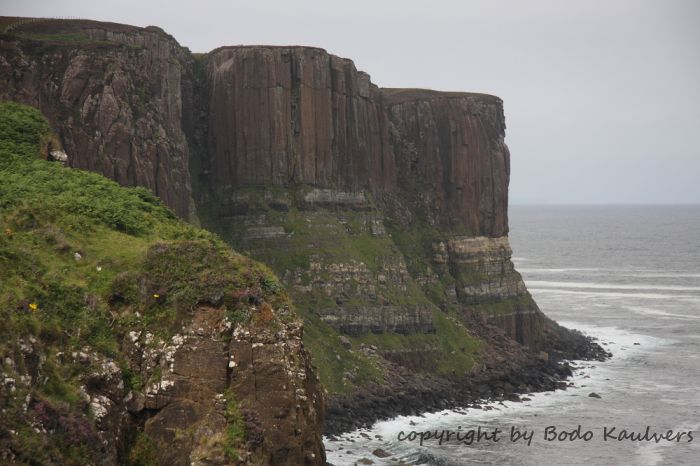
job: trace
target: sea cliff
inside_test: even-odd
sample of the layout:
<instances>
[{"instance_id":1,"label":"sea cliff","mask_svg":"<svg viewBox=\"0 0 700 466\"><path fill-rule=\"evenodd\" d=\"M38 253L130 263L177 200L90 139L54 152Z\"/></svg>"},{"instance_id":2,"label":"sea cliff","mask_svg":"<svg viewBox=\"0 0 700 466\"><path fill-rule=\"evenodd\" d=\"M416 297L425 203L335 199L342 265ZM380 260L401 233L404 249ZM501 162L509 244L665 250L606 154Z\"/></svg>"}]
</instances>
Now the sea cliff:
<instances>
[{"instance_id":1,"label":"sea cliff","mask_svg":"<svg viewBox=\"0 0 700 466\"><path fill-rule=\"evenodd\" d=\"M181 367L172 398L153 401L140 428L156 442L173 441L165 433L175 424L196 425L202 416L168 417L167 403L191 403L203 395L191 387L211 384L214 397L227 387L257 401L251 406L265 439L258 451L275 464L322 463L318 440L322 429L322 392L328 400L325 431L332 434L384 417L460 405L488 396L512 396L532 390L558 388L569 370L557 361L563 357L602 357L605 353L582 336L554 324L538 309L511 261L507 216L510 167L503 103L498 97L471 93L379 88L349 60L309 46L229 46L194 55L161 30L97 22L3 18L0 24L0 99L19 101L41 109L55 135L44 152L65 151L69 167L94 171L125 186L141 186L156 195L182 219L197 223L249 257L267 264L280 280L304 326L289 325L275 334L241 326L232 331L243 344L209 345L222 324L219 300L182 321L182 331L196 343ZM229 355L248 355L257 344L270 350L259 356L233 356L234 371L210 372ZM280 348L291 348L299 382L288 381ZM279 429L277 410L287 416L296 411L299 429ZM261 389L262 376L284 390ZM263 301L253 295L251 302L259 311ZM194 442L181 447L193 455Z\"/></svg>"}]
</instances>

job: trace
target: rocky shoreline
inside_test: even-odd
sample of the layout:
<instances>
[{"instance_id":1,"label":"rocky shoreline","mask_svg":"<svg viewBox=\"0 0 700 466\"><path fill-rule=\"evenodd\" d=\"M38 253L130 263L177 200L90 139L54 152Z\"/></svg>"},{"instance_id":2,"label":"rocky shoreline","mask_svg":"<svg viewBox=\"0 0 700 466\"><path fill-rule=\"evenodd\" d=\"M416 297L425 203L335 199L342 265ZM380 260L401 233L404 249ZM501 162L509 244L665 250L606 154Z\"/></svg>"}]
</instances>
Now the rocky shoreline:
<instances>
[{"instance_id":1,"label":"rocky shoreline","mask_svg":"<svg viewBox=\"0 0 700 466\"><path fill-rule=\"evenodd\" d=\"M567 389L571 384L566 381L572 374L571 360L592 360L603 361L612 356L592 338L562 327L550 320L548 326L546 351L536 351L514 345L503 335L501 330L484 322L479 316L471 315L471 323L487 334L490 341L499 351L498 360L488 361L482 371L469 377L439 376L432 374L414 373L402 367L393 367L387 379L392 380L391 384L383 386L378 385L368 386L353 394L330 398L328 402L323 435L332 438L359 428L368 427L379 421L403 415L415 415L447 409L482 408L484 404L494 401L521 401L522 397L530 393Z\"/></svg>"},{"instance_id":2,"label":"rocky shoreline","mask_svg":"<svg viewBox=\"0 0 700 466\"><path fill-rule=\"evenodd\" d=\"M75 405L70 413L130 454L145 454L152 444L156 462L172 463L171 455L221 465L252 452L274 464L324 464L321 434L322 392L329 393L325 433L333 435L399 415L478 405L486 399L516 399L523 393L564 388L571 369L566 360L605 358L608 354L590 339L557 325L540 311L512 262L508 235L508 192L510 165L503 100L495 96L465 92L380 88L350 60L311 46L224 46L204 54L193 54L161 29L92 21L0 17L0 58L0 98L37 107L35 118L44 118L49 144L28 155L26 167L39 171L36 151L45 158L60 150L65 167L96 172L120 184L147 188L102 213L111 197L95 195L94 203L76 210L96 181L76 180L74 198L52 191L59 183L21 183L50 194L31 195L39 219L44 217L44 203L63 195L65 214L90 214L84 224L105 227L99 249L86 230L70 231L77 224L13 220L0 228L8 245L22 235L47 242L37 262L95 263L79 273L116 274L97 288L75 288L74 283L99 283L79 275L28 302L45 281L39 273L27 278L26 266L14 272L27 286L6 308L31 321L37 309L64 306L64 317L87 306L103 311L109 346L82 340L79 349L113 358L120 340L111 331L118 311L123 335L181 331L200 306L207 316L225 312L231 322L258 322L240 344L219 341L217 316L195 328L193 339L206 341L182 357L175 380L163 376L175 372L176 363L165 359L142 370L138 359L124 371L124 383L110 403L121 410L125 393L162 385L161 400L137 410L138 438L128 438L116 413L113 425L92 420L88 408L77 403L83 384L78 376L59 394ZM166 240L219 241L175 222L172 214L209 230L247 258L226 252L241 262L241 280L222 279L233 273L211 257L227 246L194 257L164 254L177 265L161 269L178 275L146 291L141 267L159 248L146 241L157 196L174 213L162 214L165 231L186 232ZM36 456L34 436L60 445L62 436L35 428L20 395L10 395L17 408L16 423L27 431L10 455ZM42 402L51 397L37 381L59 373L50 355L67 353L68 340L46 351L47 373L12 373L10 379L31 378L25 389ZM0 356L25 367L19 356L25 340L41 342L56 331L32 334L35 325L17 325L25 334ZM92 250L113 254L136 243L129 268L117 271ZM88 452L75 464L103 463L119 454L116 447L110 452ZM205 392L213 410L201 410L204 392L194 389L199 379L216 380L217 392ZM280 331L298 317L303 324L291 336ZM55 464L69 462L60 446L54 448ZM215 358L217 371L200 361ZM141 319L164 327L146 329ZM171 426L194 434L176 435ZM253 261L269 267L258 273ZM180 416L180 406L194 407Z\"/></svg>"}]
</instances>

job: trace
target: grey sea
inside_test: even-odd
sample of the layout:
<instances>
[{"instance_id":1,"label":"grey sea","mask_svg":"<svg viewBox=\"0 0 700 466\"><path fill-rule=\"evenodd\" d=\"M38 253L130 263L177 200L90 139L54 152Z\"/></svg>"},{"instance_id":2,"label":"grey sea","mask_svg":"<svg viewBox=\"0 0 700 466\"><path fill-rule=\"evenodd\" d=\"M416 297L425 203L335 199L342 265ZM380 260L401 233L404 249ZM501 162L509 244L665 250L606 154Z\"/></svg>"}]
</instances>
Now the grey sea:
<instances>
[{"instance_id":1,"label":"grey sea","mask_svg":"<svg viewBox=\"0 0 700 466\"><path fill-rule=\"evenodd\" d=\"M510 208L510 233L514 262L542 310L561 324L597 338L614 357L605 362L573 362L576 368L569 389L529 396L530 401L493 403L488 410L445 411L381 422L370 428L343 435L339 441L326 441L328 461L335 465L372 464L461 465L700 465L700 206L519 206ZM483 439L467 445L452 438L450 442L398 440L400 433L438 431L466 432L479 428L488 434L500 429L499 440ZM511 441L511 429L533 434L531 440ZM379 448L392 455L382 459L371 452Z\"/></svg>"}]
</instances>

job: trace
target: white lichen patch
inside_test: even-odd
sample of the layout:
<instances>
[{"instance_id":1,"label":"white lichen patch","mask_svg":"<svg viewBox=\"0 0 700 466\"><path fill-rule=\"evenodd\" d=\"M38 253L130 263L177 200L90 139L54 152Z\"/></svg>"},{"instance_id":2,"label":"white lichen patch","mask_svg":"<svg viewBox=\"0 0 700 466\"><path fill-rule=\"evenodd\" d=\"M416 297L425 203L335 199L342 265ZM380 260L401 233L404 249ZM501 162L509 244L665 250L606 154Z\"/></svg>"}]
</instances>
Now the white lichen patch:
<instances>
[{"instance_id":1,"label":"white lichen patch","mask_svg":"<svg viewBox=\"0 0 700 466\"><path fill-rule=\"evenodd\" d=\"M168 379L155 382L148 386L146 392L146 396L153 396L157 395L171 387L176 383L172 380L166 380Z\"/></svg>"},{"instance_id":2,"label":"white lichen patch","mask_svg":"<svg viewBox=\"0 0 700 466\"><path fill-rule=\"evenodd\" d=\"M250 336L250 332L242 327L240 326L239 326L234 329L233 333L233 337L236 341L240 341L244 336L246 338Z\"/></svg>"},{"instance_id":3,"label":"white lichen patch","mask_svg":"<svg viewBox=\"0 0 700 466\"><path fill-rule=\"evenodd\" d=\"M172 343L177 347L181 346L185 341L186 339L186 337L182 335L178 334L175 334L171 339Z\"/></svg>"},{"instance_id":4,"label":"white lichen patch","mask_svg":"<svg viewBox=\"0 0 700 466\"><path fill-rule=\"evenodd\" d=\"M168 389L169 387L174 386L175 382L171 380L162 380L159 385L159 391L164 391Z\"/></svg>"},{"instance_id":5,"label":"white lichen patch","mask_svg":"<svg viewBox=\"0 0 700 466\"><path fill-rule=\"evenodd\" d=\"M118 365L112 360L105 360L101 365L101 370L103 374L110 376L120 375L121 371Z\"/></svg>"},{"instance_id":6,"label":"white lichen patch","mask_svg":"<svg viewBox=\"0 0 700 466\"><path fill-rule=\"evenodd\" d=\"M130 340L133 342L131 343L136 343L139 339L141 335L141 332L139 331L130 331L128 335Z\"/></svg>"},{"instance_id":7,"label":"white lichen patch","mask_svg":"<svg viewBox=\"0 0 700 466\"><path fill-rule=\"evenodd\" d=\"M97 395L91 399L90 403L90 407L96 419L100 420L105 417L108 413L111 402L108 398L102 395Z\"/></svg>"},{"instance_id":8,"label":"white lichen patch","mask_svg":"<svg viewBox=\"0 0 700 466\"><path fill-rule=\"evenodd\" d=\"M187 340L187 336L176 334L171 339L171 344L163 347L162 351L164 360L167 365L170 372L174 372L175 355L180 348L184 345Z\"/></svg>"},{"instance_id":9,"label":"white lichen patch","mask_svg":"<svg viewBox=\"0 0 700 466\"><path fill-rule=\"evenodd\" d=\"M83 385L82 384L79 388L79 394L84 401L89 404L91 400L91 398L87 391L87 388Z\"/></svg>"}]
</instances>

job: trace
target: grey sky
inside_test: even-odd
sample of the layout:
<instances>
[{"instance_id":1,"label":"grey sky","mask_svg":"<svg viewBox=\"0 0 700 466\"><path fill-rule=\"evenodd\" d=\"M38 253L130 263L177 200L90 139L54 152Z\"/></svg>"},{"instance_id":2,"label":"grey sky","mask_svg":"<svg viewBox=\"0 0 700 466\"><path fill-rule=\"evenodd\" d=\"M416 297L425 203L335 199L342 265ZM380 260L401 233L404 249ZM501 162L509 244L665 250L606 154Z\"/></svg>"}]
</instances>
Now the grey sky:
<instances>
[{"instance_id":1,"label":"grey sky","mask_svg":"<svg viewBox=\"0 0 700 466\"><path fill-rule=\"evenodd\" d=\"M160 26L193 51L203 52L225 44L294 44L320 46L335 54L353 59L358 68L369 73L376 85L388 87L412 87L485 92L503 97L508 128L506 140L512 152L511 203L700 203L700 15L700 0L458 1L434 0L425 2L368 0L222 1L69 1L1 0L1 15L50 16L73 16L145 26L151 24Z\"/></svg>"}]
</instances>

